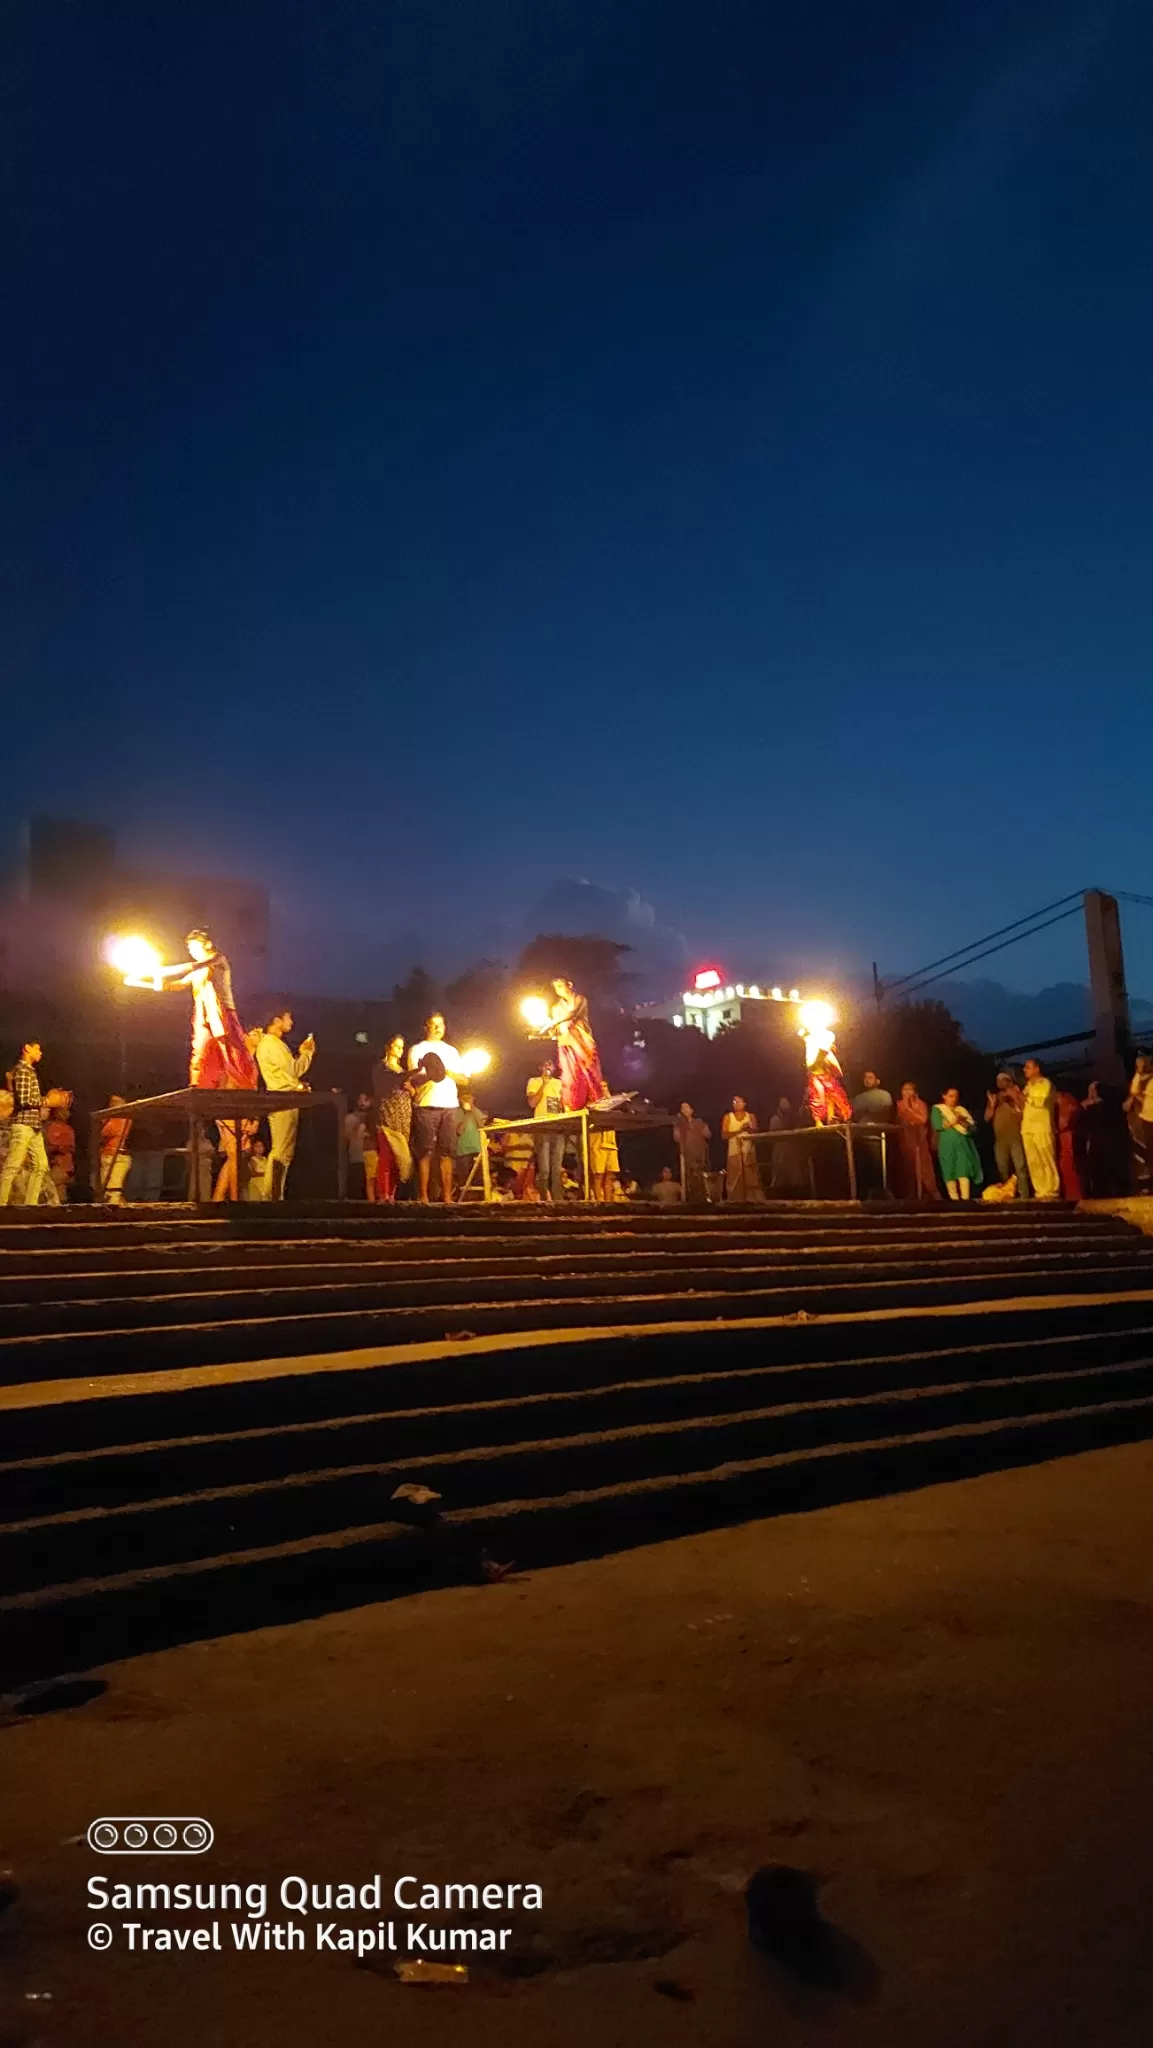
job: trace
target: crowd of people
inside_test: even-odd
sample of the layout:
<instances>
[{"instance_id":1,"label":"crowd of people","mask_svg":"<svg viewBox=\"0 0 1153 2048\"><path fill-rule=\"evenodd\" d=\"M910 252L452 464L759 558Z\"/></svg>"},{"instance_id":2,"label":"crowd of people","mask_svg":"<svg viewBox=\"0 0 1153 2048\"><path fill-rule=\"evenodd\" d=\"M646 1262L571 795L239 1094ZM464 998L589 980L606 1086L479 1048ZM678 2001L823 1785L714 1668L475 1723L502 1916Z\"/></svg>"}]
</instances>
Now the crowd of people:
<instances>
[{"instance_id":1,"label":"crowd of people","mask_svg":"<svg viewBox=\"0 0 1153 2048\"><path fill-rule=\"evenodd\" d=\"M865 1072L862 1090L851 1102L852 1121L865 1135L893 1128L892 1186L896 1195L917 1202L1017 1199L1050 1201L1117 1196L1148 1187L1153 1176L1153 1142L1143 1152L1143 1132L1153 1120L1153 1060L1140 1053L1131 1088L1124 1100L1090 1080L1084 1095L1052 1080L1038 1058L1026 1059L1021 1074L1002 1068L987 1092L981 1120L961 1101L957 1087L946 1087L931 1108L912 1081L903 1082L896 1101L874 1072Z\"/></svg>"},{"instance_id":2,"label":"crowd of people","mask_svg":"<svg viewBox=\"0 0 1153 2048\"><path fill-rule=\"evenodd\" d=\"M843 1099L856 1136L860 1191L875 1195L883 1184L895 1197L923 1205L946 1200L1077 1200L1153 1190L1153 1056L1141 1053L1125 1100L1090 1081L1083 1096L1051 1080L1038 1059L1027 1059L1020 1074L1001 1069L978 1118L950 1086L930 1105L912 1080L903 1082L895 1098L875 1071L865 1070L858 1094ZM723 1166L716 1166L713 1129L688 1100L682 1101L671 1129L677 1164L664 1163L647 1185L621 1173L617 1135L590 1130L590 1194L598 1203L646 1198L664 1206L722 1200L752 1204L816 1191L799 1110L781 1095L763 1130L745 1098L736 1094L719 1122ZM446 1200L470 1190L479 1195L480 1128L486 1129L492 1199L556 1203L581 1197L579 1146L575 1132L549 1122L568 1108L559 1063L549 1058L527 1084L527 1105L539 1132L505 1126L507 1120L489 1118L460 1080L452 1103L447 1076L435 1108L453 1112L435 1125L436 1139L456 1168L442 1168ZM393 1199L414 1169L397 1170L387 1151L406 1145L414 1116L419 1126L420 1082L405 1070L403 1040L395 1040L381 1069L347 1120L351 1162L362 1169L369 1199ZM427 1158L433 1132L426 1128L415 1150ZM423 1043L408 1055L419 1064L429 1048ZM401 1127L389 1140L385 1116ZM444 1029L440 1018L429 1021L428 1033ZM428 1173L421 1179L421 1199L427 1198Z\"/></svg>"},{"instance_id":3,"label":"crowd of people","mask_svg":"<svg viewBox=\"0 0 1153 2048\"><path fill-rule=\"evenodd\" d=\"M566 1050L576 1041L577 1054L564 1076L559 1058L544 1060L526 1085L526 1119L491 1117L477 1102L471 1078L439 1012L427 1019L423 1038L408 1048L402 1036L393 1037L372 1073L370 1089L361 1094L345 1118L350 1190L373 1202L393 1202L410 1186L419 1201L452 1201L483 1192L481 1131L485 1132L490 1200L526 1200L558 1203L580 1195L576 1131L554 1122L576 1107L610 1100L593 1043L591 1053L585 1037L586 1020L576 1012L564 1019ZM619 1153L615 1132L589 1131L591 1194L598 1201L619 1199ZM561 1001L567 1007L572 991L567 984ZM529 1117L539 1130L522 1128Z\"/></svg>"},{"instance_id":4,"label":"crowd of people","mask_svg":"<svg viewBox=\"0 0 1153 2048\"><path fill-rule=\"evenodd\" d=\"M37 1072L43 1052L39 1041L26 1042L0 1093L0 1206L65 1202L76 1180L77 1141L70 1117L74 1097L70 1090L56 1086L42 1092ZM295 1150L299 1111L288 1109L267 1116L268 1142L262 1138L259 1119L241 1119L238 1144L237 1121L222 1118L216 1125L214 1139L205 1131L198 1137L195 1181L201 1198L219 1201L282 1199ZM294 1025L291 1013L283 1008L268 1017L263 1025L243 1034L244 1047L252 1063L252 1077L244 1083L276 1094L300 1092L316 1049L312 1037L304 1039L295 1055L284 1041ZM123 1114L124 1097L114 1093L109 1098L91 1178L96 1198L112 1207L122 1205L133 1161L131 1119ZM238 1089L243 1083L237 1074L228 1085Z\"/></svg>"},{"instance_id":5,"label":"crowd of people","mask_svg":"<svg viewBox=\"0 0 1153 2048\"><path fill-rule=\"evenodd\" d=\"M810 1064L805 1111L781 1094L763 1130L747 1099L736 1093L719 1121L719 1162L711 1126L688 1099L681 1102L670 1129L676 1164L664 1161L644 1186L622 1171L617 1132L607 1123L587 1127L589 1195L599 1203L648 1198L662 1205L723 1200L745 1204L824 1191L806 1133L815 1124L852 1124L859 1191L867 1197L884 1191L911 1202L1030 1199L1052 1201L1153 1191L1153 1055L1141 1051L1126 1095L1089 1082L1084 1095L1054 1081L1035 1057L1019 1073L1003 1068L976 1113L951 1085L930 1105L912 1079L901 1082L895 1097L876 1071L866 1070L853 1097L829 1048ZM584 997L559 977L535 1034L550 1046L525 1088L526 1112L515 1118L490 1117L476 1100L470 1064L450 1040L444 1014L433 1012L414 1044L398 1034L389 1041L343 1123L349 1195L377 1203L475 1198L556 1204L583 1196L581 1142L573 1111L621 1108L630 1098L609 1092ZM194 989L191 1084L217 1090L248 1088L287 1098L306 1092L317 1044L310 1033L292 1050L293 1012L281 1003L254 1029L244 1030L233 1006L228 963L203 932L188 940L193 960L170 973ZM61 1204L76 1183L77 1144L69 1089L39 1086L41 1045L25 1043L0 1095L0 1203ZM197 1137L194 1183L202 1200L282 1201L295 1156L299 1111L288 1102L265 1117L223 1118ZM110 1096L90 1179L96 1198L114 1207L124 1202L133 1161L132 1123L122 1096Z\"/></svg>"}]
</instances>

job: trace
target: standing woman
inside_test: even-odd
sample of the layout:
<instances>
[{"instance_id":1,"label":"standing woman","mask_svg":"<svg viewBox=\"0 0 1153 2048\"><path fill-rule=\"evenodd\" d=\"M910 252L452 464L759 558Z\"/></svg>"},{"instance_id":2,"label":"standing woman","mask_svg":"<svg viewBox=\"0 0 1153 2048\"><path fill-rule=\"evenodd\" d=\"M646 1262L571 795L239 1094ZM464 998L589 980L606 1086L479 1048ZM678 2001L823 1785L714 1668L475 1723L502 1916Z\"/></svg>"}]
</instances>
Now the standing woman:
<instances>
[{"instance_id":1,"label":"standing woman","mask_svg":"<svg viewBox=\"0 0 1153 2048\"><path fill-rule=\"evenodd\" d=\"M765 1199L759 1171L755 1147L749 1134L758 1130L756 1117L749 1111L744 1097L735 1094L732 1100L732 1108L722 1117L721 1134L727 1141L726 1170L726 1199L731 1202L759 1202Z\"/></svg>"},{"instance_id":2,"label":"standing woman","mask_svg":"<svg viewBox=\"0 0 1153 2048\"><path fill-rule=\"evenodd\" d=\"M1057 1090L1056 1111L1058 1139L1058 1165L1061 1193L1065 1201L1078 1202L1084 1197L1078 1162L1079 1148L1078 1126L1081 1116L1081 1105L1076 1096L1067 1090Z\"/></svg>"},{"instance_id":3,"label":"standing woman","mask_svg":"<svg viewBox=\"0 0 1153 2048\"><path fill-rule=\"evenodd\" d=\"M605 1101L610 1092L602 1071L598 1049L591 1027L587 998L576 992L570 979L559 977L553 979L554 1000L550 1010L548 1034L556 1039L562 1104L565 1111L585 1110ZM589 1125L588 1149L591 1200L599 1203L610 1202L619 1166L619 1150L615 1130Z\"/></svg>"},{"instance_id":4,"label":"standing woman","mask_svg":"<svg viewBox=\"0 0 1153 2048\"><path fill-rule=\"evenodd\" d=\"M921 1204L940 1201L940 1197L929 1134L930 1108L919 1095L915 1082L907 1081L902 1084L896 1107L898 1130L898 1155L901 1192L904 1198Z\"/></svg>"},{"instance_id":5,"label":"standing woman","mask_svg":"<svg viewBox=\"0 0 1153 2048\"><path fill-rule=\"evenodd\" d=\"M563 1108L567 1111L577 1111L594 1106L608 1095L609 1091L602 1072L597 1045L591 1028L587 998L576 992L570 979L556 977L552 984L556 998L551 1006L548 1034L556 1039Z\"/></svg>"},{"instance_id":6,"label":"standing woman","mask_svg":"<svg viewBox=\"0 0 1153 2048\"><path fill-rule=\"evenodd\" d=\"M1115 1089L1103 1096L1098 1081L1089 1082L1076 1130L1078 1171L1085 1196L1090 1198L1113 1197L1129 1193L1131 1184L1129 1133Z\"/></svg>"},{"instance_id":7,"label":"standing woman","mask_svg":"<svg viewBox=\"0 0 1153 2048\"><path fill-rule=\"evenodd\" d=\"M951 1200L969 1201L972 1186L982 1183L983 1172L977 1147L973 1137L974 1119L959 1100L959 1092L954 1086L945 1090L931 1114L932 1129L937 1133L938 1157L941 1173Z\"/></svg>"},{"instance_id":8,"label":"standing woman","mask_svg":"<svg viewBox=\"0 0 1153 2048\"><path fill-rule=\"evenodd\" d=\"M208 932L198 928L185 936L190 958L187 962L163 969L155 986L190 987L193 1001L189 1080L190 1087L260 1089L261 1083L255 1059L249 1048L235 1007L228 958L218 950Z\"/></svg>"},{"instance_id":9,"label":"standing woman","mask_svg":"<svg viewBox=\"0 0 1153 2048\"><path fill-rule=\"evenodd\" d=\"M413 1108L413 1095L404 1067L405 1043L403 1036L397 1035L388 1042L382 1060L374 1067L372 1076L373 1118L378 1138L377 1192L380 1202L393 1203L399 1186L412 1178L413 1164L410 1144Z\"/></svg>"}]
</instances>

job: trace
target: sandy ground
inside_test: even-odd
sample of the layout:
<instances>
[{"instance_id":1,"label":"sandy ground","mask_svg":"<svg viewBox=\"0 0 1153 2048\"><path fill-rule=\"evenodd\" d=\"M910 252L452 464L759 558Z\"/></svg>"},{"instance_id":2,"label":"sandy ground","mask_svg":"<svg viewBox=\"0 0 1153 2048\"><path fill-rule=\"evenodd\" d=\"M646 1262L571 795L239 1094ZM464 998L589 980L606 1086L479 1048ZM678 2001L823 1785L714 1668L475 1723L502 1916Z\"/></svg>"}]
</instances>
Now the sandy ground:
<instances>
[{"instance_id":1,"label":"sandy ground","mask_svg":"<svg viewBox=\"0 0 1153 2048\"><path fill-rule=\"evenodd\" d=\"M716 1532L487 1588L454 1589L112 1666L106 1695L84 1707L0 1727L3 1845L23 1892L4 1920L0 2048L192 2048L404 2041L407 2047L715 2043L735 2048L845 2039L892 2048L1146 2044L1153 2039L1153 1779L1148 1726L1153 1684L1152 1447L1141 1444L905 1496ZM380 1871L387 1897L395 1878L541 1884L544 1910L482 1913L481 1923L513 1927L510 1953L542 1967L533 1977L477 1959L463 1988L402 1987L389 1964L315 1952L312 1916L306 1953L236 1955L224 1913L222 1953L129 1955L122 1923L165 1916L109 1911L115 1945L103 1955L86 1948L88 1877L267 1881L273 1921L292 1922L274 1900L282 1876L363 1883ZM749 1951L741 1891L752 1870L775 1860L817 1873L826 1912L872 1959L848 1995L802 1988ZM201 1859L102 1859L70 1840L101 1812L207 1815L216 1846ZM342 1925L427 1919L386 1904L383 1912L320 1913ZM168 1925L209 1925L213 1914L171 1914Z\"/></svg>"}]
</instances>

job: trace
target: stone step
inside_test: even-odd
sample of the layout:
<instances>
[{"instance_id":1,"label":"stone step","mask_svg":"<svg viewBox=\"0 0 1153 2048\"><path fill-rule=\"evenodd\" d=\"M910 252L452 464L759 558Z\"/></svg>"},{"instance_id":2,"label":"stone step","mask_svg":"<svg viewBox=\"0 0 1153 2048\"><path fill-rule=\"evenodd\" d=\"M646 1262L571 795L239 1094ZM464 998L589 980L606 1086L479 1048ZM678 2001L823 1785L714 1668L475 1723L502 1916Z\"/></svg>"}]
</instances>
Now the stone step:
<instances>
[{"instance_id":1,"label":"stone step","mask_svg":"<svg viewBox=\"0 0 1153 2048\"><path fill-rule=\"evenodd\" d=\"M116 1288L106 1295L99 1277L71 1290L55 1282L43 1283L34 1299L4 1300L1 1319L6 1337L182 1325L192 1318L223 1320L397 1307L531 1301L544 1293L554 1301L595 1291L603 1298L640 1295L703 1290L738 1294L811 1286L832 1290L845 1286L932 1285L979 1281L987 1295L1014 1278L1020 1262L1012 1256L964 1255L940 1256L925 1246L918 1255L894 1260L877 1248L871 1257L832 1262L765 1259L753 1251L700 1260L687 1255L651 1266L631 1256L608 1265L579 1262L575 1272L562 1260L543 1269L533 1259L496 1265L488 1261L439 1262L435 1269L374 1267L343 1278L326 1266L288 1273L274 1266L253 1274L201 1276L201 1284L188 1288L183 1275L162 1291L150 1275L147 1292ZM1153 1287L1153 1241L1031 1254L1030 1278L1115 1275L1126 1285L1135 1274Z\"/></svg>"},{"instance_id":2,"label":"stone step","mask_svg":"<svg viewBox=\"0 0 1153 2048\"><path fill-rule=\"evenodd\" d=\"M400 1344L470 1334L679 1320L690 1314L694 1320L842 1313L863 1314L885 1308L979 1303L1009 1287L1017 1298L1061 1294L1153 1294L1153 1270L1142 1260L1119 1269L1107 1262L1080 1263L1058 1274L1025 1272L991 1287L988 1278L945 1271L936 1276L887 1280L864 1277L831 1285L822 1277L787 1285L755 1274L748 1288L717 1287L715 1280L673 1293L630 1286L618 1293L591 1293L581 1279L571 1293L552 1286L543 1294L535 1287L494 1289L475 1300L466 1287L451 1303L339 1307L303 1311L296 1303L271 1315L253 1313L254 1299L233 1305L233 1313L213 1320L203 1297L197 1297L184 1319L129 1322L126 1304L115 1304L107 1327L77 1329L80 1311L70 1308L63 1329L0 1337L0 1388L28 1381L90 1375L144 1373L180 1367L347 1349L354 1344ZM10 1329L19 1311L4 1311L4 1327Z\"/></svg>"},{"instance_id":3,"label":"stone step","mask_svg":"<svg viewBox=\"0 0 1153 2048\"><path fill-rule=\"evenodd\" d=\"M964 1232L1029 1237L1067 1232L1114 1234L1131 1228L1117 1216L1082 1212L1066 1204L941 1205L931 1210L913 1210L898 1204L784 1203L671 1210L626 1204L603 1206L481 1205L401 1205L391 1208L365 1205L206 1205L195 1211L170 1205L120 1212L78 1207L0 1211L0 1256L47 1257L76 1246L114 1250L174 1243L303 1243L320 1240L387 1242L414 1240L431 1245L443 1239L520 1242L630 1236L640 1240L725 1234L735 1229L754 1235L865 1237L913 1228L920 1234Z\"/></svg>"},{"instance_id":4,"label":"stone step","mask_svg":"<svg viewBox=\"0 0 1153 2048\"><path fill-rule=\"evenodd\" d=\"M0 1599L7 1683L10 1687L63 1670L75 1670L204 1635L207 1616L217 1634L402 1595L423 1587L477 1575L481 1551L536 1567L735 1521L807 1510L854 1498L926 1485L1147 1436L1153 1426L1153 1396L1140 1396L962 1422L900 1436L844 1436L801 1451L775 1448L767 1455L577 1489L559 1497L521 1497L447 1510L440 1527L424 1533L387 1518L317 1535L168 1564L146 1563L112 1574L90 1553L85 1577L58 1580Z\"/></svg>"},{"instance_id":5,"label":"stone step","mask_svg":"<svg viewBox=\"0 0 1153 2048\"><path fill-rule=\"evenodd\" d=\"M792 1276L817 1272L834 1280L856 1270L892 1276L941 1269L987 1273L991 1280L1015 1273L1022 1261L1020 1246L902 1235L864 1246L759 1242L734 1235L719 1246L692 1240L658 1248L628 1244L608 1250L584 1245L558 1250L505 1249L498 1255L462 1246L438 1245L435 1259L405 1254L396 1247L361 1246L351 1259L345 1246L324 1247L327 1258L310 1251L291 1258L269 1257L269 1248L250 1247L246 1260L228 1255L236 1248L222 1247L211 1261L196 1250L182 1262L162 1261L107 1269L102 1260L45 1271L13 1273L7 1261L0 1261L0 1311L35 1304L110 1302L160 1294L174 1299L196 1294L244 1295L281 1288L302 1291L407 1283L428 1290L453 1282L529 1276L538 1283L573 1272L610 1282L622 1275L725 1274L739 1269ZM1067 1262L1092 1260L1119 1265L1146 1262L1153 1269L1153 1242L1126 1234L1114 1239L1068 1233L1027 1251L1032 1270L1057 1269Z\"/></svg>"},{"instance_id":6,"label":"stone step","mask_svg":"<svg viewBox=\"0 0 1153 2048\"><path fill-rule=\"evenodd\" d=\"M132 1569L141 1563L176 1563L375 1523L389 1516L392 1490L407 1480L429 1485L455 1508L480 1507L511 1498L560 1497L575 1490L722 1467L732 1461L821 1448L830 1441L883 1439L1061 1409L1153 1398L1153 1360L1108 1367L889 1390L623 1426L508 1444L498 1439L454 1450L432 1448L340 1470L327 1469L213 1490L197 1490L112 1508L86 1509L0 1525L0 1584L11 1594L74 1577L95 1565L102 1577Z\"/></svg>"},{"instance_id":7,"label":"stone step","mask_svg":"<svg viewBox=\"0 0 1153 2048\"><path fill-rule=\"evenodd\" d=\"M729 1518L816 1504L824 1492L912 1483L1148 1432L1153 1411L1153 1244L1118 1220L1036 1205L915 1214L896 1208L801 1203L737 1211L362 1209L322 1204L269 1209L52 1212L0 1217L0 1585L5 1667L60 1668L202 1629L206 1599L214 1629L398 1590L475 1568L477 1546L531 1550L531 1563ZM405 1477L442 1493L446 1513L434 1532L402 1526L390 1498Z\"/></svg>"},{"instance_id":8,"label":"stone step","mask_svg":"<svg viewBox=\"0 0 1153 2048\"><path fill-rule=\"evenodd\" d=\"M934 1386L1101 1376L1141 1368L1153 1354L1153 1326L1131 1331L1093 1332L1040 1344L1035 1339L785 1363L726 1364L729 1355L746 1356L748 1350L709 1332L676 1362L712 1353L710 1370L669 1372L664 1347L635 1345L628 1363L638 1376L615 1380L604 1373L621 1358L620 1346L582 1347L603 1353L598 1366L585 1358L585 1384L554 1384L502 1394L487 1386L469 1398L434 1403L431 1375L421 1381L408 1405L289 1423L279 1420L279 1382L252 1391L265 1419L257 1426L136 1440L112 1436L105 1443L62 1449L59 1429L40 1435L40 1449L0 1462L0 1498L6 1523L308 1474L456 1452L497 1442L506 1445L678 1420L707 1420L732 1413L817 1400L828 1404ZM153 1406L153 1418L176 1433L186 1413L178 1393ZM644 1347L652 1370L642 1375Z\"/></svg>"},{"instance_id":9,"label":"stone step","mask_svg":"<svg viewBox=\"0 0 1153 2048\"><path fill-rule=\"evenodd\" d=\"M697 1323L690 1308L674 1321L571 1327L300 1355L269 1356L148 1373L33 1381L0 1390L3 1447L9 1460L169 1441L179 1437L241 1435L261 1422L300 1427L378 1412L454 1406L479 1400L518 1400L546 1392L587 1391L612 1383L687 1376L707 1381L713 1373L778 1366L849 1365L863 1355L897 1359L928 1356L1065 1355L1106 1363L1153 1348L1153 1296L1109 1293L1021 1298L1009 1301L810 1317L748 1317Z\"/></svg>"}]
</instances>

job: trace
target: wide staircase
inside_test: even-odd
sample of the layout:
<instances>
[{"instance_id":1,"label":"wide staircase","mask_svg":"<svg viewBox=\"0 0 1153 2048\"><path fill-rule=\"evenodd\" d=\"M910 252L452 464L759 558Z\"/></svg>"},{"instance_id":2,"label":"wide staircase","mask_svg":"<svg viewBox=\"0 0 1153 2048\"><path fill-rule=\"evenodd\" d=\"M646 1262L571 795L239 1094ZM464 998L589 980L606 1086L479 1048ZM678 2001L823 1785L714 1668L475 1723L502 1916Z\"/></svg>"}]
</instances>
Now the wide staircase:
<instances>
[{"instance_id":1,"label":"wide staircase","mask_svg":"<svg viewBox=\"0 0 1153 2048\"><path fill-rule=\"evenodd\" d=\"M1153 1433L1153 1243L1117 1220L1046 1207L902 1210L799 1203L746 1211L351 1208L10 1212L0 1223L0 1694L20 1682L186 1638L382 1597L516 1560L522 1568L720 1523L917 1485ZM403 1487L430 1489L434 1504L396 1497Z\"/></svg>"}]
</instances>

